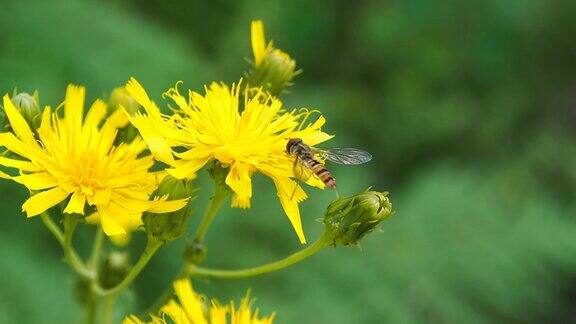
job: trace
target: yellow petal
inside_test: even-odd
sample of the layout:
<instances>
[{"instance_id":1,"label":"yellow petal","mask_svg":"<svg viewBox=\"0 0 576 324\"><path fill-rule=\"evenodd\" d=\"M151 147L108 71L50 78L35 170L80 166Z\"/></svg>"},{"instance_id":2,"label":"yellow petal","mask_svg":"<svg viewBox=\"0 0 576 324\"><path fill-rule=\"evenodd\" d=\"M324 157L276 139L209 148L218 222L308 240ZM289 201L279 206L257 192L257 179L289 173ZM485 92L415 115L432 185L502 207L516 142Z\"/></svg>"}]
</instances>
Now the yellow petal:
<instances>
[{"instance_id":1,"label":"yellow petal","mask_svg":"<svg viewBox=\"0 0 576 324\"><path fill-rule=\"evenodd\" d=\"M1 171L0 172L0 178L9 179L13 178L9 175Z\"/></svg>"},{"instance_id":2,"label":"yellow petal","mask_svg":"<svg viewBox=\"0 0 576 324\"><path fill-rule=\"evenodd\" d=\"M131 239L131 235L128 233L126 234L115 235L109 236L109 238L116 246L120 246L121 247L125 246L129 243Z\"/></svg>"},{"instance_id":3,"label":"yellow petal","mask_svg":"<svg viewBox=\"0 0 576 324\"><path fill-rule=\"evenodd\" d=\"M8 167L16 168L22 171L27 171L32 172L41 170L41 168L37 166L30 162L26 161L13 159L2 157L0 157L0 165L2 165Z\"/></svg>"},{"instance_id":4,"label":"yellow petal","mask_svg":"<svg viewBox=\"0 0 576 324\"><path fill-rule=\"evenodd\" d=\"M84 207L86 202L86 198L85 194L76 192L74 192L71 197L68 204L64 210L64 213L72 214L76 213L77 214L84 214Z\"/></svg>"},{"instance_id":5,"label":"yellow petal","mask_svg":"<svg viewBox=\"0 0 576 324\"><path fill-rule=\"evenodd\" d=\"M297 194L301 194L297 191L301 190L298 186L295 194L286 189L293 188L293 181L287 178L281 179L273 179L276 186L279 199L283 208L293 227L301 243L304 244L306 243L306 238L302 226L300 214L298 204L296 197Z\"/></svg>"},{"instance_id":6,"label":"yellow petal","mask_svg":"<svg viewBox=\"0 0 576 324\"><path fill-rule=\"evenodd\" d=\"M248 208L250 205L250 199L252 195L252 190L251 173L250 166L244 163L236 162L231 166L228 174L225 181L228 186L234 191L235 195L232 202L233 207Z\"/></svg>"},{"instance_id":7,"label":"yellow petal","mask_svg":"<svg viewBox=\"0 0 576 324\"><path fill-rule=\"evenodd\" d=\"M183 308L179 305L173 300L170 300L166 305L161 308L161 312L169 316L175 324L196 324L207 323L206 321L202 322L191 321L187 316L187 315Z\"/></svg>"},{"instance_id":8,"label":"yellow petal","mask_svg":"<svg viewBox=\"0 0 576 324\"><path fill-rule=\"evenodd\" d=\"M126 234L126 230L114 219L115 215L109 212L108 207L98 206L97 208L103 230L106 235L110 236L115 235Z\"/></svg>"},{"instance_id":9,"label":"yellow petal","mask_svg":"<svg viewBox=\"0 0 576 324\"><path fill-rule=\"evenodd\" d=\"M195 160L190 160L171 169L166 169L167 173L177 179L192 179L196 177L196 172L208 161L203 159L193 159Z\"/></svg>"},{"instance_id":10,"label":"yellow petal","mask_svg":"<svg viewBox=\"0 0 576 324\"><path fill-rule=\"evenodd\" d=\"M202 301L199 297L193 290L189 279L181 279L174 282L174 290L182 306L191 322L195 324L206 324L208 323L203 314L203 305Z\"/></svg>"},{"instance_id":11,"label":"yellow petal","mask_svg":"<svg viewBox=\"0 0 576 324\"><path fill-rule=\"evenodd\" d=\"M98 99L93 103L84 119L84 127L98 127L101 121L106 115L107 112L106 105L102 100Z\"/></svg>"},{"instance_id":12,"label":"yellow petal","mask_svg":"<svg viewBox=\"0 0 576 324\"><path fill-rule=\"evenodd\" d=\"M58 181L55 177L48 173L44 172L38 172L40 173L35 173L12 177L13 180L25 186L30 190L41 190L55 187L58 185Z\"/></svg>"},{"instance_id":13,"label":"yellow petal","mask_svg":"<svg viewBox=\"0 0 576 324\"><path fill-rule=\"evenodd\" d=\"M260 65L265 56L266 48L264 29L263 22L260 20L256 20L251 22L251 41L252 49L254 57L254 64L256 67Z\"/></svg>"},{"instance_id":14,"label":"yellow petal","mask_svg":"<svg viewBox=\"0 0 576 324\"><path fill-rule=\"evenodd\" d=\"M85 94L85 88L80 86L70 85L67 88L64 106L65 120L68 120L67 125L71 126L70 129L72 132L72 134L79 134L79 131L82 124Z\"/></svg>"},{"instance_id":15,"label":"yellow petal","mask_svg":"<svg viewBox=\"0 0 576 324\"><path fill-rule=\"evenodd\" d=\"M59 203L65 199L69 194L69 193L62 189L58 187L49 190L40 192L30 197L22 206L22 210L26 212L28 217L35 216L45 211Z\"/></svg>"},{"instance_id":16,"label":"yellow petal","mask_svg":"<svg viewBox=\"0 0 576 324\"><path fill-rule=\"evenodd\" d=\"M4 110L9 121L11 127L13 131L20 139L28 144L32 145L37 146L37 144L32 131L24 118L13 104L8 95L4 95L3 100Z\"/></svg>"},{"instance_id":17,"label":"yellow petal","mask_svg":"<svg viewBox=\"0 0 576 324\"><path fill-rule=\"evenodd\" d=\"M163 197L164 199L153 200L151 206L147 210L148 212L157 213L164 213L173 212L179 210L187 205L189 198L166 201L167 197Z\"/></svg>"},{"instance_id":18,"label":"yellow petal","mask_svg":"<svg viewBox=\"0 0 576 324\"><path fill-rule=\"evenodd\" d=\"M138 113L137 114L129 117L131 123L136 127L152 153L158 160L168 164L173 164L174 160L171 149L166 140L157 129L156 126L158 122L151 117L142 115Z\"/></svg>"},{"instance_id":19,"label":"yellow petal","mask_svg":"<svg viewBox=\"0 0 576 324\"><path fill-rule=\"evenodd\" d=\"M134 78L132 77L127 83L125 87L128 92L139 104L145 108L146 112L154 117L160 117L160 111L158 107L151 101L142 85Z\"/></svg>"}]
</instances>

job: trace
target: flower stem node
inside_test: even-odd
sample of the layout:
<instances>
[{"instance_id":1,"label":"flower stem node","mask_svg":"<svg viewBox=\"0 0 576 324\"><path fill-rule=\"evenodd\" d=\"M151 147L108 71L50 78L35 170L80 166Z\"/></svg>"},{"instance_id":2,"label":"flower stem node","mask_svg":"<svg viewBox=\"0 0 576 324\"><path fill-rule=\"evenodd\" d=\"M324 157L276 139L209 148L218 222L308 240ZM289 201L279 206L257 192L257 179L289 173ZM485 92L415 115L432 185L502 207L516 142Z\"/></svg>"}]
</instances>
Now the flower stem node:
<instances>
[{"instance_id":1,"label":"flower stem node","mask_svg":"<svg viewBox=\"0 0 576 324\"><path fill-rule=\"evenodd\" d=\"M230 167L215 160L212 165L209 169L209 173L214 182L217 191L229 191L230 189L226 183L226 179L228 176L230 169Z\"/></svg>"},{"instance_id":2,"label":"flower stem node","mask_svg":"<svg viewBox=\"0 0 576 324\"><path fill-rule=\"evenodd\" d=\"M187 263L200 264L204 259L206 255L207 251L205 245L197 240L187 241L184 253L184 258Z\"/></svg>"},{"instance_id":3,"label":"flower stem node","mask_svg":"<svg viewBox=\"0 0 576 324\"><path fill-rule=\"evenodd\" d=\"M167 242L175 240L182 236L186 231L188 221L190 201L187 206L176 211L165 213L156 213L144 212L142 218L147 234L156 240L163 242ZM190 180L181 179L183 180L176 179L170 176L165 176L156 191L155 196L163 196L168 195L170 199L179 199L191 197L195 190L193 188Z\"/></svg>"},{"instance_id":4,"label":"flower stem node","mask_svg":"<svg viewBox=\"0 0 576 324\"><path fill-rule=\"evenodd\" d=\"M296 68L296 61L288 54L279 49L275 48L271 42L266 43L265 39L263 22L259 21L253 21L251 28L251 39L254 58L252 64L252 68L247 74L248 83L250 87L261 87L272 95L278 97L288 86L292 85L292 80L299 72Z\"/></svg>"},{"instance_id":5,"label":"flower stem node","mask_svg":"<svg viewBox=\"0 0 576 324\"><path fill-rule=\"evenodd\" d=\"M114 287L120 283L126 276L130 270L131 267L129 255L127 252L112 251L108 256L100 271L99 277L100 285L106 289Z\"/></svg>"},{"instance_id":6,"label":"flower stem node","mask_svg":"<svg viewBox=\"0 0 576 324\"><path fill-rule=\"evenodd\" d=\"M35 92L33 95L23 92L15 95L11 100L14 105L18 110L27 122L31 127L36 128L39 126L41 120L40 117L40 112L38 96L38 92Z\"/></svg>"},{"instance_id":7,"label":"flower stem node","mask_svg":"<svg viewBox=\"0 0 576 324\"><path fill-rule=\"evenodd\" d=\"M359 194L349 197L340 198L332 202L327 208L324 220L326 235L334 246L341 245L357 245L360 240L367 234L374 230L375 227L392 214L392 205L389 200L387 192L379 192L367 190Z\"/></svg>"}]
</instances>

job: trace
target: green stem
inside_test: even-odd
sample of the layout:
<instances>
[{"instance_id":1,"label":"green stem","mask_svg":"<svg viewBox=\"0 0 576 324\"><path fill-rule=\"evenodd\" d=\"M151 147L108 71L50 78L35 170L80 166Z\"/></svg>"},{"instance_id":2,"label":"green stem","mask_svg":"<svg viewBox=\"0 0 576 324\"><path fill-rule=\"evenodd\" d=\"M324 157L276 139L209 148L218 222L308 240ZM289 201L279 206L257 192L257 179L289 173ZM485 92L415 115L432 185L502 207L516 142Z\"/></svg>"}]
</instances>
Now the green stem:
<instances>
[{"instance_id":1,"label":"green stem","mask_svg":"<svg viewBox=\"0 0 576 324\"><path fill-rule=\"evenodd\" d=\"M104 241L104 234L101 228L98 225L95 235L91 253L89 258L87 262L88 267L97 271L99 266L100 258Z\"/></svg>"},{"instance_id":2,"label":"green stem","mask_svg":"<svg viewBox=\"0 0 576 324\"><path fill-rule=\"evenodd\" d=\"M200 224L198 228L195 236L195 240L200 243L204 241L207 231L225 200L227 196L229 191L225 188L220 188L216 186L214 195L211 199L210 203L203 216Z\"/></svg>"},{"instance_id":3,"label":"green stem","mask_svg":"<svg viewBox=\"0 0 576 324\"><path fill-rule=\"evenodd\" d=\"M97 323L96 322L96 303L93 301L88 301L85 307L86 313L86 323L91 324Z\"/></svg>"},{"instance_id":4,"label":"green stem","mask_svg":"<svg viewBox=\"0 0 576 324\"><path fill-rule=\"evenodd\" d=\"M204 268L193 264L187 264L186 269L186 274L190 276L195 276L213 278L232 279L236 279L256 276L280 270L287 267L295 264L313 255L329 245L329 241L323 236L312 244L305 248L281 260L252 268L237 270L228 270Z\"/></svg>"},{"instance_id":5,"label":"green stem","mask_svg":"<svg viewBox=\"0 0 576 324\"><path fill-rule=\"evenodd\" d=\"M78 223L78 218L74 215L66 215L64 223L64 239L63 246L65 257L68 263L73 270L82 278L90 280L94 279L96 276L96 272L89 269L86 266L83 262L74 251L72 245L72 241L75 230Z\"/></svg>"},{"instance_id":6,"label":"green stem","mask_svg":"<svg viewBox=\"0 0 576 324\"><path fill-rule=\"evenodd\" d=\"M64 244L64 236L61 230L58 225L55 224L48 212L43 212L40 216L41 219L44 224L47 228L54 236L60 245L63 246Z\"/></svg>"},{"instance_id":7,"label":"green stem","mask_svg":"<svg viewBox=\"0 0 576 324\"><path fill-rule=\"evenodd\" d=\"M107 289L102 288L96 281L92 282L92 290L96 296L102 297L113 296L119 293L131 284L136 277L137 277L153 256L159 249L163 243L155 239L149 238L146 246L135 265L131 268L129 272L123 280L117 285L111 288Z\"/></svg>"},{"instance_id":8,"label":"green stem","mask_svg":"<svg viewBox=\"0 0 576 324\"><path fill-rule=\"evenodd\" d=\"M95 277L95 272L88 270L74 249L72 248L71 243L74 230L76 225L74 224L72 229L68 228L66 229L66 233L62 233L60 227L56 224L48 213L49 212L45 212L40 214L40 218L49 231L51 232L62 247L64 251L66 261L75 272L80 276L86 279L91 279Z\"/></svg>"},{"instance_id":9,"label":"green stem","mask_svg":"<svg viewBox=\"0 0 576 324\"><path fill-rule=\"evenodd\" d=\"M102 317L102 323L105 324L112 324L114 319L114 304L115 300L114 296L111 296L107 297L104 303L104 305Z\"/></svg>"}]
</instances>

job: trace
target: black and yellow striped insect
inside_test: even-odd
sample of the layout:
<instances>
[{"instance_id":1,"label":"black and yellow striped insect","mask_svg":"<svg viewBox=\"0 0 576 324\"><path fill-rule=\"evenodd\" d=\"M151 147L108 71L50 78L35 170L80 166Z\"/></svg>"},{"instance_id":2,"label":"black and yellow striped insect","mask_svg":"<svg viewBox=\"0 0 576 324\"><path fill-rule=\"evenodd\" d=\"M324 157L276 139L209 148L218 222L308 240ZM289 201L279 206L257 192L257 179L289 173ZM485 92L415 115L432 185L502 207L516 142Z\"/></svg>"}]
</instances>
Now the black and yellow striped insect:
<instances>
[{"instance_id":1,"label":"black and yellow striped insect","mask_svg":"<svg viewBox=\"0 0 576 324\"><path fill-rule=\"evenodd\" d=\"M349 148L334 148L323 150L311 147L304 143L302 139L298 138L292 138L287 141L286 149L287 153L295 157L295 175L302 180L306 181L309 176L305 176L306 170L315 175L328 187L332 189L336 189L336 182L330 171L327 170L322 161L328 160L335 163L347 165L354 165L366 163L372 159L371 154L361 149Z\"/></svg>"}]
</instances>

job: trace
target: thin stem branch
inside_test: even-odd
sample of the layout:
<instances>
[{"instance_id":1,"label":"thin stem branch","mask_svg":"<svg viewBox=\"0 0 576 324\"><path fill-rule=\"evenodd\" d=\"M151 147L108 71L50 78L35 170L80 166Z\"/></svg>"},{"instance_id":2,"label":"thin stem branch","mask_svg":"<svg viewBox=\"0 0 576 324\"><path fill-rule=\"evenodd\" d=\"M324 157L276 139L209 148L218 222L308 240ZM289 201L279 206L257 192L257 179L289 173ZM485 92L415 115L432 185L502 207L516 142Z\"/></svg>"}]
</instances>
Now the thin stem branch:
<instances>
[{"instance_id":1,"label":"thin stem branch","mask_svg":"<svg viewBox=\"0 0 576 324\"><path fill-rule=\"evenodd\" d=\"M102 323L105 324L112 324L114 320L114 309L115 297L113 296L108 296L110 297L106 297L105 301L104 301L102 317Z\"/></svg>"},{"instance_id":2,"label":"thin stem branch","mask_svg":"<svg viewBox=\"0 0 576 324\"><path fill-rule=\"evenodd\" d=\"M149 238L146 246L135 265L131 268L129 272L123 280L117 285L111 288L107 289L102 288L96 281L92 282L92 290L95 295L100 297L104 297L116 295L130 285L148 263L153 256L159 249L163 243L154 239Z\"/></svg>"},{"instance_id":3,"label":"thin stem branch","mask_svg":"<svg viewBox=\"0 0 576 324\"><path fill-rule=\"evenodd\" d=\"M329 245L328 240L323 236L312 244L305 248L281 260L252 268L236 270L228 270L205 268L192 264L187 264L185 271L187 275L192 276L227 279L236 279L256 276L280 270L287 267L295 264L313 255Z\"/></svg>"},{"instance_id":4,"label":"thin stem branch","mask_svg":"<svg viewBox=\"0 0 576 324\"><path fill-rule=\"evenodd\" d=\"M76 224L74 224L72 228L68 228L63 234L59 226L52 219L48 212L40 213L40 218L49 231L51 232L62 247L64 251L66 261L77 274L83 278L88 279L94 278L95 272L88 270L72 246L72 240L73 234Z\"/></svg>"},{"instance_id":5,"label":"thin stem branch","mask_svg":"<svg viewBox=\"0 0 576 324\"><path fill-rule=\"evenodd\" d=\"M203 216L200 224L197 230L195 237L195 241L202 243L209 228L214 219L222 205L228 194L228 190L223 188L216 187L214 195L211 199L210 203Z\"/></svg>"},{"instance_id":6,"label":"thin stem branch","mask_svg":"<svg viewBox=\"0 0 576 324\"><path fill-rule=\"evenodd\" d=\"M96 271L98 270L103 245L104 241L104 234L101 228L98 225L95 235L91 253L89 258L87 262L87 266L92 269Z\"/></svg>"},{"instance_id":7,"label":"thin stem branch","mask_svg":"<svg viewBox=\"0 0 576 324\"><path fill-rule=\"evenodd\" d=\"M73 270L82 278L90 280L94 279L96 275L96 271L89 270L81 259L75 252L72 246L72 241L73 237L78 221L73 215L69 215L64 224L64 239L63 246L65 257L68 263Z\"/></svg>"},{"instance_id":8,"label":"thin stem branch","mask_svg":"<svg viewBox=\"0 0 576 324\"><path fill-rule=\"evenodd\" d=\"M63 246L64 244L64 235L61 230L59 226L55 223L49 214L46 211L41 214L40 213L40 218L49 231L52 233L60 245Z\"/></svg>"}]
</instances>

